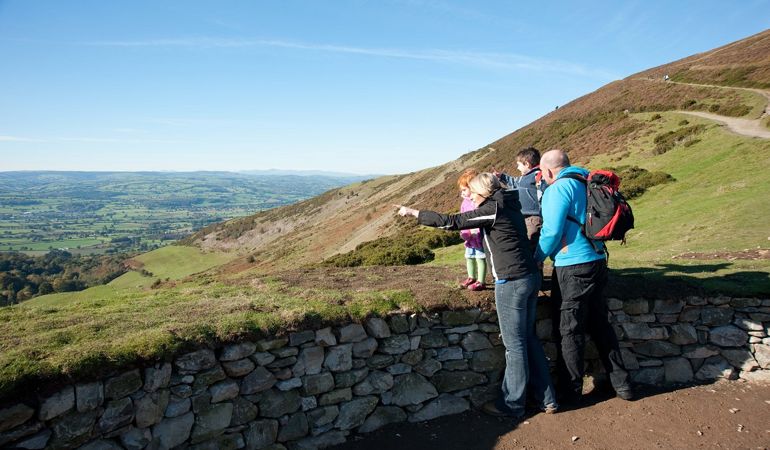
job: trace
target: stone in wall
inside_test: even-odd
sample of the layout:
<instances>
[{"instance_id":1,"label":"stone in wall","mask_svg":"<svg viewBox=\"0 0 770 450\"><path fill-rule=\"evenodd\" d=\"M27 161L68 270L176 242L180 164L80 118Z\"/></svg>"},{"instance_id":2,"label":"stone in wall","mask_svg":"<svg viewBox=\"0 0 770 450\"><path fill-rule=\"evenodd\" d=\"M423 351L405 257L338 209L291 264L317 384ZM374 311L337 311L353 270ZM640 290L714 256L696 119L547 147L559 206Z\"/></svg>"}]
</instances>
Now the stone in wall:
<instances>
[{"instance_id":1,"label":"stone in wall","mask_svg":"<svg viewBox=\"0 0 770 450\"><path fill-rule=\"evenodd\" d=\"M675 324L670 327L670 340L673 344L682 345L693 344L698 342L697 331L691 324L686 323L684 324Z\"/></svg>"},{"instance_id":2,"label":"stone in wall","mask_svg":"<svg viewBox=\"0 0 770 450\"><path fill-rule=\"evenodd\" d=\"M443 325L451 327L454 327L462 325L470 325L476 323L481 313L480 309L470 309L472 310L456 311L445 311L441 313L441 320Z\"/></svg>"},{"instance_id":3,"label":"stone in wall","mask_svg":"<svg viewBox=\"0 0 770 450\"><path fill-rule=\"evenodd\" d=\"M701 312L701 324L708 326L720 326L729 324L733 318L733 310L729 308L710 307L708 308L704 308Z\"/></svg>"},{"instance_id":4,"label":"stone in wall","mask_svg":"<svg viewBox=\"0 0 770 450\"><path fill-rule=\"evenodd\" d=\"M631 315L637 315L646 314L650 312L650 307L648 299L630 299L623 301L623 310L626 314Z\"/></svg>"},{"instance_id":5,"label":"stone in wall","mask_svg":"<svg viewBox=\"0 0 770 450\"><path fill-rule=\"evenodd\" d=\"M407 420L407 415L402 408L394 406L381 406L376 408L374 412L369 416L358 430L359 433L369 433L389 424L403 422Z\"/></svg>"},{"instance_id":6,"label":"stone in wall","mask_svg":"<svg viewBox=\"0 0 770 450\"><path fill-rule=\"evenodd\" d=\"M192 430L191 437L191 443L197 443L205 441L215 436L222 434L231 422L233 410L233 404L230 402L213 405L208 409L199 414L195 420L195 424Z\"/></svg>"},{"instance_id":7,"label":"stone in wall","mask_svg":"<svg viewBox=\"0 0 770 450\"><path fill-rule=\"evenodd\" d=\"M358 342L353 345L353 356L356 358L369 358L374 354L378 347L378 343L376 339L371 337L359 342Z\"/></svg>"},{"instance_id":8,"label":"stone in wall","mask_svg":"<svg viewBox=\"0 0 770 450\"><path fill-rule=\"evenodd\" d=\"M401 314L390 316L389 323L392 333L398 334L409 333L411 326L407 317Z\"/></svg>"},{"instance_id":9,"label":"stone in wall","mask_svg":"<svg viewBox=\"0 0 770 450\"><path fill-rule=\"evenodd\" d=\"M366 330L369 336L379 339L387 338L391 336L391 332L386 322L380 318L374 317L367 320L365 324Z\"/></svg>"},{"instance_id":10,"label":"stone in wall","mask_svg":"<svg viewBox=\"0 0 770 450\"><path fill-rule=\"evenodd\" d=\"M709 335L709 342L725 347L738 347L744 345L748 342L748 334L743 330L732 325L725 326L722 326L712 329Z\"/></svg>"},{"instance_id":11,"label":"stone in wall","mask_svg":"<svg viewBox=\"0 0 770 450\"><path fill-rule=\"evenodd\" d=\"M83 413L71 412L56 418L50 425L52 433L51 439L49 443L50 447L75 447L83 444L88 441L90 437L98 416L100 410L95 410Z\"/></svg>"},{"instance_id":12,"label":"stone in wall","mask_svg":"<svg viewBox=\"0 0 770 450\"><path fill-rule=\"evenodd\" d=\"M216 364L217 360L213 351L209 349L204 349L186 354L181 356L174 361L174 365L181 371L185 373L195 373L205 369L208 369L212 367Z\"/></svg>"},{"instance_id":13,"label":"stone in wall","mask_svg":"<svg viewBox=\"0 0 770 450\"><path fill-rule=\"evenodd\" d=\"M645 323L623 323L622 328L627 338L639 340L649 340L654 339L661 340L668 339L669 333L665 327L651 327Z\"/></svg>"},{"instance_id":14,"label":"stone in wall","mask_svg":"<svg viewBox=\"0 0 770 450\"><path fill-rule=\"evenodd\" d=\"M324 367L333 372L340 372L347 371L352 369L352 344L343 344L327 348L327 353L324 362Z\"/></svg>"},{"instance_id":15,"label":"stone in wall","mask_svg":"<svg viewBox=\"0 0 770 450\"><path fill-rule=\"evenodd\" d=\"M414 370L420 374L429 377L433 376L437 372L442 369L442 364L438 361L432 358L428 358L415 365Z\"/></svg>"},{"instance_id":16,"label":"stone in wall","mask_svg":"<svg viewBox=\"0 0 770 450\"><path fill-rule=\"evenodd\" d=\"M650 385L661 385L665 379L665 369L662 367L646 367L632 373L632 381L636 383Z\"/></svg>"},{"instance_id":17,"label":"stone in wall","mask_svg":"<svg viewBox=\"0 0 770 450\"><path fill-rule=\"evenodd\" d=\"M300 409L301 405L300 396L297 390L282 392L275 389L271 389L259 394L258 404L261 415L270 418L276 418L295 412Z\"/></svg>"},{"instance_id":18,"label":"stone in wall","mask_svg":"<svg viewBox=\"0 0 770 450\"><path fill-rule=\"evenodd\" d=\"M248 449L262 449L276 442L278 434L278 429L279 425L277 420L259 420L250 424L249 428L245 433L246 444Z\"/></svg>"},{"instance_id":19,"label":"stone in wall","mask_svg":"<svg viewBox=\"0 0 770 450\"><path fill-rule=\"evenodd\" d=\"M672 384L687 383L692 381L694 375L693 372L692 367L688 359L681 357L677 357L673 358L667 358L663 360L664 366L664 377L666 384Z\"/></svg>"},{"instance_id":20,"label":"stone in wall","mask_svg":"<svg viewBox=\"0 0 770 450\"><path fill-rule=\"evenodd\" d=\"M328 372L324 372L316 375L308 375L302 378L303 385L301 391L303 396L312 396L331 391L335 385L334 376Z\"/></svg>"},{"instance_id":21,"label":"stone in wall","mask_svg":"<svg viewBox=\"0 0 770 450\"><path fill-rule=\"evenodd\" d=\"M678 345L665 341L650 340L639 344L634 345L633 350L637 353L645 356L656 357L677 356L681 354L681 349Z\"/></svg>"},{"instance_id":22,"label":"stone in wall","mask_svg":"<svg viewBox=\"0 0 770 450\"><path fill-rule=\"evenodd\" d=\"M331 391L321 395L319 398L318 403L321 406L333 405L341 403L345 401L350 401L353 397L352 390L349 388L344 388Z\"/></svg>"},{"instance_id":23,"label":"stone in wall","mask_svg":"<svg viewBox=\"0 0 770 450\"><path fill-rule=\"evenodd\" d=\"M720 356L715 356L706 359L695 375L695 379L702 381L710 381L721 378L729 379L733 379L737 378L737 374L734 369L727 360Z\"/></svg>"},{"instance_id":24,"label":"stone in wall","mask_svg":"<svg viewBox=\"0 0 770 450\"><path fill-rule=\"evenodd\" d=\"M96 426L96 433L101 434L108 433L121 427L129 424L133 421L135 412L134 406L130 398L126 397L118 400L113 400L108 402L105 409Z\"/></svg>"},{"instance_id":25,"label":"stone in wall","mask_svg":"<svg viewBox=\"0 0 770 450\"><path fill-rule=\"evenodd\" d=\"M447 415L458 414L467 411L470 407L468 400L449 394L440 394L439 397L429 402L422 408L418 411L409 415L409 422L418 422L430 420Z\"/></svg>"},{"instance_id":26,"label":"stone in wall","mask_svg":"<svg viewBox=\"0 0 770 450\"><path fill-rule=\"evenodd\" d=\"M170 397L170 393L167 389L154 392L147 393L134 401L135 417L135 424L140 428L147 428L161 421L168 406Z\"/></svg>"},{"instance_id":27,"label":"stone in wall","mask_svg":"<svg viewBox=\"0 0 770 450\"><path fill-rule=\"evenodd\" d=\"M353 387L353 394L360 396L366 396L374 394L381 394L391 389L394 385L394 377L389 373L375 370L370 372L366 378L361 383L357 384Z\"/></svg>"},{"instance_id":28,"label":"stone in wall","mask_svg":"<svg viewBox=\"0 0 770 450\"><path fill-rule=\"evenodd\" d=\"M257 367L252 373L245 377L241 384L240 391L241 395L246 395L255 394L264 391L273 387L277 381L274 375L269 371L263 367Z\"/></svg>"},{"instance_id":29,"label":"stone in wall","mask_svg":"<svg viewBox=\"0 0 770 450\"><path fill-rule=\"evenodd\" d=\"M393 335L387 338L382 339L379 346L378 351L385 354L392 355L397 355L405 353L410 350L411 347L409 337L403 334Z\"/></svg>"},{"instance_id":30,"label":"stone in wall","mask_svg":"<svg viewBox=\"0 0 770 450\"><path fill-rule=\"evenodd\" d=\"M749 372L760 367L752 354L748 349L739 348L737 349L722 349L721 354L732 366L741 371Z\"/></svg>"},{"instance_id":31,"label":"stone in wall","mask_svg":"<svg viewBox=\"0 0 770 450\"><path fill-rule=\"evenodd\" d=\"M222 366L227 376L235 378L240 378L252 372L256 367L255 363L249 358L245 358L239 360L224 362L222 362Z\"/></svg>"},{"instance_id":32,"label":"stone in wall","mask_svg":"<svg viewBox=\"0 0 770 450\"><path fill-rule=\"evenodd\" d=\"M259 352L267 352L280 349L286 346L289 341L288 337L278 337L280 338L261 340L256 343L256 350Z\"/></svg>"},{"instance_id":33,"label":"stone in wall","mask_svg":"<svg viewBox=\"0 0 770 450\"><path fill-rule=\"evenodd\" d=\"M485 372L504 369L505 365L505 349L499 346L491 349L481 350L474 353L471 359L471 369L477 372Z\"/></svg>"},{"instance_id":34,"label":"stone in wall","mask_svg":"<svg viewBox=\"0 0 770 450\"><path fill-rule=\"evenodd\" d=\"M254 420L259 416L259 408L251 402L241 397L233 398L233 411L230 426L235 426L244 425Z\"/></svg>"},{"instance_id":35,"label":"stone in wall","mask_svg":"<svg viewBox=\"0 0 770 450\"><path fill-rule=\"evenodd\" d=\"M308 342L313 342L316 338L316 333L311 330L307 330L289 334L289 346L298 346Z\"/></svg>"},{"instance_id":36,"label":"stone in wall","mask_svg":"<svg viewBox=\"0 0 770 450\"><path fill-rule=\"evenodd\" d=\"M398 406L417 405L427 400L437 397L438 393L435 387L422 376L416 373L409 373L411 374L402 375L396 378L393 390L393 404Z\"/></svg>"},{"instance_id":37,"label":"stone in wall","mask_svg":"<svg viewBox=\"0 0 770 450\"><path fill-rule=\"evenodd\" d=\"M339 410L339 414L334 424L335 428L343 430L349 430L363 424L366 418L375 408L379 401L379 398L374 396L363 396L341 404Z\"/></svg>"},{"instance_id":38,"label":"stone in wall","mask_svg":"<svg viewBox=\"0 0 770 450\"><path fill-rule=\"evenodd\" d=\"M280 427L277 439L280 442L294 441L307 435L309 428L307 417L304 412L297 412L279 420Z\"/></svg>"},{"instance_id":39,"label":"stone in wall","mask_svg":"<svg viewBox=\"0 0 770 450\"><path fill-rule=\"evenodd\" d=\"M338 328L338 340L340 344L360 342L367 338L367 336L363 326L355 323Z\"/></svg>"},{"instance_id":40,"label":"stone in wall","mask_svg":"<svg viewBox=\"0 0 770 450\"><path fill-rule=\"evenodd\" d=\"M75 407L75 392L73 386L68 386L48 398L47 398L42 402L39 410L38 417L41 421L46 421L59 416Z\"/></svg>"},{"instance_id":41,"label":"stone in wall","mask_svg":"<svg viewBox=\"0 0 770 450\"><path fill-rule=\"evenodd\" d=\"M160 363L152 367L146 368L144 372L144 384L143 389L147 392L154 392L162 388L167 388L169 385L172 373L172 365L169 363Z\"/></svg>"},{"instance_id":42,"label":"stone in wall","mask_svg":"<svg viewBox=\"0 0 770 450\"><path fill-rule=\"evenodd\" d=\"M143 450L152 440L152 431L148 428L141 429L134 427L129 427L129 429L120 436L121 445L128 450Z\"/></svg>"},{"instance_id":43,"label":"stone in wall","mask_svg":"<svg viewBox=\"0 0 770 450\"><path fill-rule=\"evenodd\" d=\"M0 433L1 433L14 428L26 422L33 417L35 413L34 409L24 404L18 404L6 408L0 409Z\"/></svg>"},{"instance_id":44,"label":"stone in wall","mask_svg":"<svg viewBox=\"0 0 770 450\"><path fill-rule=\"evenodd\" d=\"M763 369L770 369L770 345L766 344L752 344L751 347L755 358L759 365Z\"/></svg>"},{"instance_id":45,"label":"stone in wall","mask_svg":"<svg viewBox=\"0 0 770 450\"><path fill-rule=\"evenodd\" d=\"M472 371L460 371L452 372L442 371L435 374L431 380L437 391L442 393L453 392L469 388L487 382L487 377L480 373Z\"/></svg>"},{"instance_id":46,"label":"stone in wall","mask_svg":"<svg viewBox=\"0 0 770 450\"><path fill-rule=\"evenodd\" d=\"M246 358L255 353L257 347L256 343L247 341L236 344L225 346L220 354L219 361L228 362L239 360Z\"/></svg>"}]
</instances>

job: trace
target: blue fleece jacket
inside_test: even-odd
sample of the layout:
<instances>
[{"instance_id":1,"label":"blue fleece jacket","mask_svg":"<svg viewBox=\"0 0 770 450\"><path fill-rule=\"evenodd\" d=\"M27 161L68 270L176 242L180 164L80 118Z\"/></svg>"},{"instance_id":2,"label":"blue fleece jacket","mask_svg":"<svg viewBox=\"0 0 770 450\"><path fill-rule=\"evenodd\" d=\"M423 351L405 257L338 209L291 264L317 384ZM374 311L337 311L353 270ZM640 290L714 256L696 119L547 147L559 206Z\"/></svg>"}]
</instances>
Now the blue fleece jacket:
<instances>
[{"instance_id":1,"label":"blue fleece jacket","mask_svg":"<svg viewBox=\"0 0 770 450\"><path fill-rule=\"evenodd\" d=\"M600 241L589 241L582 232L579 224L567 219L568 215L582 224L585 223L586 197L586 186L578 180L563 177L567 174L574 173L587 178L588 170L579 167L571 166L562 170L557 177L556 181L545 190L542 199L542 210L543 224L536 254L536 260L541 263L547 257L552 257L555 267L567 266L585 263L605 258L604 243Z\"/></svg>"}]
</instances>

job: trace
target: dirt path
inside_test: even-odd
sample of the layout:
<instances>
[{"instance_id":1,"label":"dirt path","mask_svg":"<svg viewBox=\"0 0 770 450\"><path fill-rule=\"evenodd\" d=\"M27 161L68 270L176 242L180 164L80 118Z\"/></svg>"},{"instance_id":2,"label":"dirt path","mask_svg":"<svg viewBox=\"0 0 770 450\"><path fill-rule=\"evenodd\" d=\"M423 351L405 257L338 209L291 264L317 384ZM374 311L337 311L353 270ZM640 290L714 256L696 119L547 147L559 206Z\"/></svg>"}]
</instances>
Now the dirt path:
<instances>
[{"instance_id":1,"label":"dirt path","mask_svg":"<svg viewBox=\"0 0 770 450\"><path fill-rule=\"evenodd\" d=\"M675 112L704 118L716 121L723 124L734 133L746 136L766 139L770 139L770 130L763 126L762 119L743 119L724 116L715 114L696 111L680 111ZM764 118L764 113L762 117Z\"/></svg>"},{"instance_id":2,"label":"dirt path","mask_svg":"<svg viewBox=\"0 0 770 450\"><path fill-rule=\"evenodd\" d=\"M504 419L488 417L474 411L421 423L389 426L334 448L338 450L423 450L427 449L462 450L563 449L635 449L668 448L681 449L710 448L741 448L770 449L770 384L749 383L744 381L723 382L717 384L683 388L669 392L649 392L640 400L629 402L597 395L585 407L551 415L537 414L517 426L513 426Z\"/></svg>"},{"instance_id":3,"label":"dirt path","mask_svg":"<svg viewBox=\"0 0 770 450\"><path fill-rule=\"evenodd\" d=\"M674 112L696 116L719 122L727 126L728 129L737 134L746 136L766 139L770 139L770 129L764 126L762 122L770 113L770 92L761 89L737 87L704 84L688 83L672 81L666 81L648 78L637 78L644 81L670 83L695 86L749 91L760 94L766 98L768 102L761 116L757 119L744 119L697 111L687 111L679 110Z\"/></svg>"}]
</instances>

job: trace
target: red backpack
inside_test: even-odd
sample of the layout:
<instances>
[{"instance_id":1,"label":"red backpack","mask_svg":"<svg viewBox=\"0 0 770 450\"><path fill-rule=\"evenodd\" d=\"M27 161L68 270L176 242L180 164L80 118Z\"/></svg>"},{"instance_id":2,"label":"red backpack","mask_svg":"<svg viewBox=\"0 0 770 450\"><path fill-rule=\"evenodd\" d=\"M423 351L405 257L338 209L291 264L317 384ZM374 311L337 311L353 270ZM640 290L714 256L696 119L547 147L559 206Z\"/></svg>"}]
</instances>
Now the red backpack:
<instances>
[{"instance_id":1,"label":"red backpack","mask_svg":"<svg viewBox=\"0 0 770 450\"><path fill-rule=\"evenodd\" d=\"M587 238L600 241L615 240L620 240L625 243L625 233L634 227L634 217L630 206L624 197L619 191L620 179L614 172L603 170L591 171L587 178L572 173L563 175L567 178L572 178L580 181L586 185L587 200L586 205L586 223L581 225L582 229ZM568 217L568 219L577 222L574 218Z\"/></svg>"}]
</instances>

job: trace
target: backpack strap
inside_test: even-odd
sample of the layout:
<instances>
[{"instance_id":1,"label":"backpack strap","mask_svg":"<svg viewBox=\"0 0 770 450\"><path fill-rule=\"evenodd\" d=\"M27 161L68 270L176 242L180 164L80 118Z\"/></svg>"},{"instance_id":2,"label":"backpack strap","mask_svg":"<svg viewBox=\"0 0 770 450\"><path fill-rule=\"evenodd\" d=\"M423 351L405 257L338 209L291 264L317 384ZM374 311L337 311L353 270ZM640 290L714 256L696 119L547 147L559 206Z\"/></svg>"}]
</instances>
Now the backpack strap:
<instances>
[{"instance_id":1,"label":"backpack strap","mask_svg":"<svg viewBox=\"0 0 770 450\"><path fill-rule=\"evenodd\" d=\"M567 220L572 221L580 226L580 230L583 235L589 242L597 254L606 254L608 261L609 259L609 252L605 245L603 249L599 248L596 244L594 240L588 238L585 232L585 224L580 223L578 219L570 216L571 215L567 214ZM566 179L564 178L574 179L580 181L588 190L588 182L586 178L578 174L574 173L567 173L558 179Z\"/></svg>"}]
</instances>

